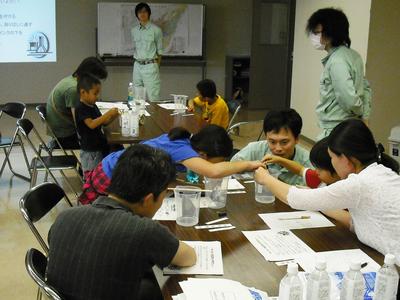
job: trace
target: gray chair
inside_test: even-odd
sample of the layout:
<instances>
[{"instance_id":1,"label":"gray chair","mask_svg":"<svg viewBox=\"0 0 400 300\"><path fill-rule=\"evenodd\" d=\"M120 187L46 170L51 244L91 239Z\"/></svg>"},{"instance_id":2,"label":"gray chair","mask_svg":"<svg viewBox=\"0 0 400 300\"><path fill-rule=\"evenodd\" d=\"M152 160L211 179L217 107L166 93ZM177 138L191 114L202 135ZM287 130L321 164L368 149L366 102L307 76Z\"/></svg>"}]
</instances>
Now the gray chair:
<instances>
[{"instance_id":1,"label":"gray chair","mask_svg":"<svg viewBox=\"0 0 400 300\"><path fill-rule=\"evenodd\" d=\"M25 150L20 138L17 134L19 128L16 128L12 137L2 137L0 134L0 148L2 148L5 154L5 158L2 164L0 171L0 178L7 164L8 164L10 170L14 175L27 181L31 181L31 176L29 166L29 164ZM18 173L14 170L10 161L10 154L14 146L21 146L25 162L29 173L29 177L23 175ZM18 102L10 102L3 105L0 110L0 119L3 115L3 113L15 119L20 119L24 117L26 112L26 107L24 103Z\"/></svg>"},{"instance_id":2,"label":"gray chair","mask_svg":"<svg viewBox=\"0 0 400 300\"><path fill-rule=\"evenodd\" d=\"M64 198L68 205L72 206L71 202L67 199L65 193L61 187L54 183L46 182L34 187L27 192L25 194L19 201L20 212L27 223L29 227L41 246L47 256L49 252L49 247L38 231L34 224L41 219Z\"/></svg>"},{"instance_id":3,"label":"gray chair","mask_svg":"<svg viewBox=\"0 0 400 300\"><path fill-rule=\"evenodd\" d=\"M237 116L241 108L242 104L239 104L234 111L232 117L231 117L229 122L227 131L228 131L229 134L229 130L230 132L232 125L233 127L233 123Z\"/></svg>"},{"instance_id":4,"label":"gray chair","mask_svg":"<svg viewBox=\"0 0 400 300\"><path fill-rule=\"evenodd\" d=\"M77 170L77 158L72 155L62 155L54 156L45 144L43 140L31 121L27 119L21 119L17 121L18 131L18 135L23 135L23 136L32 149L35 155L33 158L29 167L31 171L31 187L36 186L37 176L39 171L44 171L48 173L55 183L61 186L55 177L52 171L59 171L65 180L66 183L74 193L78 200L78 193L73 189L72 185L64 172L66 170L74 170L74 171L80 179L80 175ZM39 141L39 146L36 148L29 135L33 132ZM42 155L42 150L44 150L49 155Z\"/></svg>"},{"instance_id":5,"label":"gray chair","mask_svg":"<svg viewBox=\"0 0 400 300\"><path fill-rule=\"evenodd\" d=\"M37 249L32 248L27 251L25 258L25 263L26 269L31 278L35 281L38 287L37 299L42 299L42 293L45 293L47 297L53 300L61 300L63 299L59 293L52 286L47 283L45 279L45 275L47 264L47 259L45 255Z\"/></svg>"}]
</instances>

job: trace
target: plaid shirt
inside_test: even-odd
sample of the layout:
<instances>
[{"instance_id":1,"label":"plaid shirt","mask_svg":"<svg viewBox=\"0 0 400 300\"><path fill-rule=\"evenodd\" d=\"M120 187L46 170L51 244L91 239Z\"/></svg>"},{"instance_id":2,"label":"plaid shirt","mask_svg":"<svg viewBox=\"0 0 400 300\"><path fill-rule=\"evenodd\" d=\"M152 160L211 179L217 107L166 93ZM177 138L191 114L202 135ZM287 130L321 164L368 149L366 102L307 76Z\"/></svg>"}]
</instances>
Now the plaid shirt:
<instances>
[{"instance_id":1,"label":"plaid shirt","mask_svg":"<svg viewBox=\"0 0 400 300\"><path fill-rule=\"evenodd\" d=\"M111 182L110 180L103 170L102 163L99 163L97 167L93 170L88 172L85 175L86 181L83 186L83 192L79 197L79 201L82 205L86 205L91 203L96 200L100 196L107 195L107 189Z\"/></svg>"}]
</instances>

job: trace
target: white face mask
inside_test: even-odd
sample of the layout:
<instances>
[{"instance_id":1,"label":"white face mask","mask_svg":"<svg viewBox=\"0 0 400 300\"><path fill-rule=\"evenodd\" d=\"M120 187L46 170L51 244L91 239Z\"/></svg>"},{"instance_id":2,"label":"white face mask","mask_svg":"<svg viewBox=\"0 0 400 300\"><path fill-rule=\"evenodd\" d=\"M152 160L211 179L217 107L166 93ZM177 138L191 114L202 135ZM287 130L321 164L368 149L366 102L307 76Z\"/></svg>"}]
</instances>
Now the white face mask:
<instances>
[{"instance_id":1,"label":"white face mask","mask_svg":"<svg viewBox=\"0 0 400 300\"><path fill-rule=\"evenodd\" d=\"M321 33L315 34L311 32L309 36L310 38L310 40L313 46L316 50L323 50L325 49L325 45L323 44L321 44Z\"/></svg>"}]
</instances>

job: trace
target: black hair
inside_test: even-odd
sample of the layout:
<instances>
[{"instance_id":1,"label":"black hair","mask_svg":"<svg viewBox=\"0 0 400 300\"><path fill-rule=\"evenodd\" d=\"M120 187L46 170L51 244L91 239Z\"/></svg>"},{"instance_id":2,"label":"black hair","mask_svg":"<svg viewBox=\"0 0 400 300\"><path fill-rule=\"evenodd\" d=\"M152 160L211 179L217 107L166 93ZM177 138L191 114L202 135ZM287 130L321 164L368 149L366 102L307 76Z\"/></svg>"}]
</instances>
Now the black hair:
<instances>
[{"instance_id":1,"label":"black hair","mask_svg":"<svg viewBox=\"0 0 400 300\"><path fill-rule=\"evenodd\" d=\"M329 171L331 174L335 174L336 172L331 162L331 157L329 156L328 149L328 140L327 136L316 143L312 148L310 152L310 160L314 167L325 170Z\"/></svg>"},{"instance_id":2,"label":"black hair","mask_svg":"<svg viewBox=\"0 0 400 300\"><path fill-rule=\"evenodd\" d=\"M214 99L216 96L217 90L216 92L216 87L215 82L209 79L204 79L197 83L196 87L202 97L206 97Z\"/></svg>"},{"instance_id":3,"label":"black hair","mask_svg":"<svg viewBox=\"0 0 400 300\"><path fill-rule=\"evenodd\" d=\"M146 3L142 2L138 4L137 4L135 8L135 15L138 19L138 15L139 11L140 11L144 8L148 13L148 14L150 18L151 12L150 6Z\"/></svg>"},{"instance_id":4,"label":"black hair","mask_svg":"<svg viewBox=\"0 0 400 300\"><path fill-rule=\"evenodd\" d=\"M363 166L367 166L375 162L377 162L393 170L394 172L399 173L399 164L391 157L384 153L384 149L381 144L376 145L373 135L369 128L361 120L355 119L348 119L337 125L332 131L328 138L328 142L329 150L338 155L344 155L349 158L353 157L359 161Z\"/></svg>"},{"instance_id":5,"label":"black hair","mask_svg":"<svg viewBox=\"0 0 400 300\"><path fill-rule=\"evenodd\" d=\"M91 74L87 73L85 73L78 77L77 90L79 95L81 88L87 92L95 85L101 84L100 80L95 76Z\"/></svg>"},{"instance_id":6,"label":"black hair","mask_svg":"<svg viewBox=\"0 0 400 300\"><path fill-rule=\"evenodd\" d=\"M168 136L171 141L181 139L190 139L191 147L197 152L204 152L209 158L218 157L228 157L232 154L233 148L233 143L229 136L224 128L216 125L211 124L204 127L197 133L192 135L185 128L179 127L174 128L170 130Z\"/></svg>"},{"instance_id":7,"label":"black hair","mask_svg":"<svg viewBox=\"0 0 400 300\"><path fill-rule=\"evenodd\" d=\"M73 74L74 77L79 77L86 73L90 73L94 75L100 79L106 79L108 75L105 64L99 59L95 57L86 57L80 64Z\"/></svg>"},{"instance_id":8,"label":"black hair","mask_svg":"<svg viewBox=\"0 0 400 300\"><path fill-rule=\"evenodd\" d=\"M170 156L162 150L141 144L136 144L126 149L119 159L113 171L110 185L107 192L117 196L131 203L138 203L147 195L152 193L155 199L160 195L175 178L176 174L176 170Z\"/></svg>"},{"instance_id":9,"label":"black hair","mask_svg":"<svg viewBox=\"0 0 400 300\"><path fill-rule=\"evenodd\" d=\"M320 9L313 13L308 20L306 28L306 32L309 34L314 31L316 27L320 24L322 27L322 35L326 37L331 39L331 43L333 47L344 45L350 48L351 42L349 35L349 23L347 18L343 11L339 9L331 8L323 8L325 9Z\"/></svg>"},{"instance_id":10,"label":"black hair","mask_svg":"<svg viewBox=\"0 0 400 300\"><path fill-rule=\"evenodd\" d=\"M302 128L302 117L298 114L296 110L292 109L276 111L271 111L267 113L264 119L263 128L265 134L272 131L277 133L283 128L287 130L291 129L290 130L296 139L299 135Z\"/></svg>"}]
</instances>

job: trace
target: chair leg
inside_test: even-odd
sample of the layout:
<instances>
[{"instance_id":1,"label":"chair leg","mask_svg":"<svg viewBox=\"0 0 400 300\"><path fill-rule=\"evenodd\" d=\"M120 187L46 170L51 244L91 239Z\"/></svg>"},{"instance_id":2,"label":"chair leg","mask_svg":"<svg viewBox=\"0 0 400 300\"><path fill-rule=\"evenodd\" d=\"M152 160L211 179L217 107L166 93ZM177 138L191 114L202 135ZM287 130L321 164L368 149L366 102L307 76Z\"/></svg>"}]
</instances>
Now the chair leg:
<instances>
[{"instance_id":1,"label":"chair leg","mask_svg":"<svg viewBox=\"0 0 400 300\"><path fill-rule=\"evenodd\" d=\"M32 180L30 178L16 172L12 167L9 157L10 154L12 149L12 146L10 146L7 151L3 148L5 155L5 160L3 163L3 165L0 173L0 177L1 175L5 166L6 161L7 162L10 170L14 175L24 180L28 181ZM29 166L28 164L26 155L25 150L23 147L22 141L20 139L20 144L22 148L26 164L27 164L29 171Z\"/></svg>"},{"instance_id":2,"label":"chair leg","mask_svg":"<svg viewBox=\"0 0 400 300\"><path fill-rule=\"evenodd\" d=\"M30 188L32 188L36 185L38 172L37 171L35 168L32 173L30 184Z\"/></svg>"},{"instance_id":3,"label":"chair leg","mask_svg":"<svg viewBox=\"0 0 400 300\"><path fill-rule=\"evenodd\" d=\"M77 200L79 196L77 193L73 188L69 180L63 171L62 170L60 171L66 182L66 183L71 190L72 191L73 191L76 196Z\"/></svg>"},{"instance_id":4,"label":"chair leg","mask_svg":"<svg viewBox=\"0 0 400 300\"><path fill-rule=\"evenodd\" d=\"M7 155L6 148L3 148L3 149L5 156L0 172L0 178L4 170L8 160L7 159Z\"/></svg>"},{"instance_id":5,"label":"chair leg","mask_svg":"<svg viewBox=\"0 0 400 300\"><path fill-rule=\"evenodd\" d=\"M46 170L44 178L44 182L48 182L48 173Z\"/></svg>"},{"instance_id":6,"label":"chair leg","mask_svg":"<svg viewBox=\"0 0 400 300\"><path fill-rule=\"evenodd\" d=\"M37 300L41 300L42 298L42 292L40 288L41 287L38 287L37 294Z\"/></svg>"}]
</instances>

